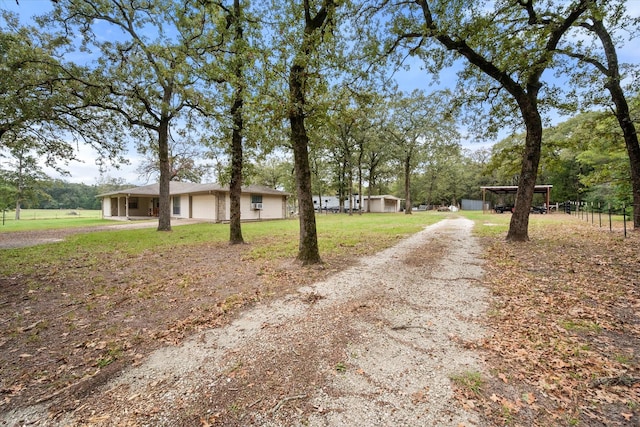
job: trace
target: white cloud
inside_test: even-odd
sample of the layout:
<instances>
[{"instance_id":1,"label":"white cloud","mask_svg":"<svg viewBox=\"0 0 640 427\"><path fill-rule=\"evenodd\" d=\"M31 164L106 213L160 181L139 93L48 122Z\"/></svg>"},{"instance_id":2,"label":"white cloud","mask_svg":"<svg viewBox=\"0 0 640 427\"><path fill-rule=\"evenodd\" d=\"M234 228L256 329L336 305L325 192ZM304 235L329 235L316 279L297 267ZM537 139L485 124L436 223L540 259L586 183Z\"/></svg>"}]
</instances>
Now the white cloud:
<instances>
[{"instance_id":1,"label":"white cloud","mask_svg":"<svg viewBox=\"0 0 640 427\"><path fill-rule=\"evenodd\" d=\"M90 146L85 144L78 146L74 154L78 160L69 161L67 166L60 164L64 170L70 172L71 176L61 176L55 169L48 167L42 162L42 166L45 173L52 178L64 180L68 182L79 183L90 185L96 184L100 180L101 176L100 168L96 162L99 157L98 153ZM108 164L104 166L102 175L114 178L122 178L128 183L136 185L146 184L139 176L136 170L141 159L134 152L133 156L130 149L126 156L129 160L130 164L119 165L119 168Z\"/></svg>"}]
</instances>

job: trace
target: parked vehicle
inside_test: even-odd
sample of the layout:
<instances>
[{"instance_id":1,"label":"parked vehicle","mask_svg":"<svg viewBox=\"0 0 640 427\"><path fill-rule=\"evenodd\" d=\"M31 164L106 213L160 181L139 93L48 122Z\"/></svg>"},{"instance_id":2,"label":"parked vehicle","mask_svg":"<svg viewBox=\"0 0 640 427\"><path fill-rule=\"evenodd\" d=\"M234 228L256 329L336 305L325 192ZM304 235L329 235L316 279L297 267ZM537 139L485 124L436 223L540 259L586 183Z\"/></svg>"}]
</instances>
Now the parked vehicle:
<instances>
[{"instance_id":1,"label":"parked vehicle","mask_svg":"<svg viewBox=\"0 0 640 427\"><path fill-rule=\"evenodd\" d=\"M512 213L513 211L514 206L512 205L497 205L494 207L494 211L501 214L505 212L509 212Z\"/></svg>"}]
</instances>

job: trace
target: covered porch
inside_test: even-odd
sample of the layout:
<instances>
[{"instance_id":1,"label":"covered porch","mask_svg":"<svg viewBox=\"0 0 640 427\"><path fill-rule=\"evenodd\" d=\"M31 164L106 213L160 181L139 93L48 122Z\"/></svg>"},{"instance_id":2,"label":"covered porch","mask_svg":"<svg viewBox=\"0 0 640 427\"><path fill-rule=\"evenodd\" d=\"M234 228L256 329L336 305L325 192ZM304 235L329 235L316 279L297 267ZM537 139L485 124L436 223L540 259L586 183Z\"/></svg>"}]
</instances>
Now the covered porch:
<instances>
[{"instance_id":1,"label":"covered porch","mask_svg":"<svg viewBox=\"0 0 640 427\"><path fill-rule=\"evenodd\" d=\"M128 219L158 217L159 199L156 197L127 194L128 195L114 195L108 198L103 198L103 213L109 213L112 220L117 218Z\"/></svg>"}]
</instances>

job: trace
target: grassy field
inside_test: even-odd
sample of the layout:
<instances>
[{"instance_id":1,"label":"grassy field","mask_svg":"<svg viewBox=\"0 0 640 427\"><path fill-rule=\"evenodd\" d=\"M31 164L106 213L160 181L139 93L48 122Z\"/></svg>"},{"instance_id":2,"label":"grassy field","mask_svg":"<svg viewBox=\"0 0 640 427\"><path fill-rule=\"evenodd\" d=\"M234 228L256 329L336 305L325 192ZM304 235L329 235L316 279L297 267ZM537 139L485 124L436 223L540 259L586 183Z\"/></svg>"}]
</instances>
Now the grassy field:
<instances>
[{"instance_id":1,"label":"grassy field","mask_svg":"<svg viewBox=\"0 0 640 427\"><path fill-rule=\"evenodd\" d=\"M80 227L112 223L114 222L101 219L101 210L73 210L63 209L59 210L41 209L21 209L21 220L15 220L15 211L5 211L0 219L0 233L4 232L36 230L56 229L72 227Z\"/></svg>"},{"instance_id":2,"label":"grassy field","mask_svg":"<svg viewBox=\"0 0 640 427\"><path fill-rule=\"evenodd\" d=\"M129 229L118 231L99 231L68 236L63 242L26 248L0 251L0 260L5 274L32 268L36 269L44 263L63 267L70 253L81 253L88 260L93 260L97 263L101 257L116 253L134 256L150 251L161 251L172 248L206 244L224 244L228 240L229 224L202 223L175 227L171 233L158 233L155 228ZM511 215L468 211L459 213L415 212L411 215L397 214L370 214L349 216L344 214L318 215L316 220L321 257L361 256L371 254L395 244L399 240L447 217L462 215L476 222L474 231L477 236L503 238L507 232ZM245 257L254 260L272 260L295 257L298 249L299 224L297 220L250 222L242 224L243 238L252 246ZM49 217L44 219L13 221L7 222L0 232L53 229L115 223L99 218L100 211L81 211L79 216L52 218L54 212L26 211L26 215ZM579 221L576 217L559 214L547 215L532 215L530 219L530 234L534 236L544 236L545 230L562 223ZM622 227L620 220L614 226Z\"/></svg>"},{"instance_id":3,"label":"grassy field","mask_svg":"<svg viewBox=\"0 0 640 427\"><path fill-rule=\"evenodd\" d=\"M118 252L132 256L147 251L161 251L166 248L202 244L224 244L229 238L229 224L202 223L175 227L171 233L158 233L155 228L133 229L118 231L99 231L68 236L65 241L54 244L1 251L0 256L5 274L30 267L36 268L43 263L64 265L69 253L82 252L86 259L98 260L103 255ZM341 214L319 215L316 220L321 256L340 256L344 254L361 255L370 254L389 246L401 239L420 230L425 226L446 218L447 214L422 212L412 215L371 214L350 216ZM243 223L242 230L244 239L253 246L247 257L254 259L275 259L295 256L297 252L299 225L296 220ZM27 227L18 229L13 223L7 225L8 230L42 229L92 225L115 222L91 218L75 218L71 219L47 219L24 222ZM23 221L13 221L21 226Z\"/></svg>"},{"instance_id":4,"label":"grassy field","mask_svg":"<svg viewBox=\"0 0 640 427\"><path fill-rule=\"evenodd\" d=\"M317 215L317 220L321 249L326 249L357 245L359 238L353 236L371 231L375 234L413 233L422 226L446 217L447 213L414 211L412 215L369 214L348 216L343 214ZM0 232L58 229L109 224L114 224L113 220L102 220L100 210L70 210L22 209L20 221L14 220L14 211L5 211L4 220L0 219ZM457 213L477 222L475 232L481 236L495 236L507 231L511 215L507 214L484 213L477 211L461 211ZM284 233L281 237L291 238L298 230L298 221L243 223L243 232L246 237L272 237ZM531 226L535 228L537 224L554 223L578 219L604 229L609 229L609 219L608 215L579 216L557 213L550 215L531 215L530 220ZM220 224L216 227L206 224L207 237L225 239L228 226ZM611 227L616 231L624 229L623 217L615 214L612 218ZM344 224L352 224L355 228L344 230ZM632 226L627 217L627 228L631 230ZM194 234L203 232L196 226ZM276 254L282 250L276 248ZM221 229L220 234L215 228Z\"/></svg>"}]
</instances>

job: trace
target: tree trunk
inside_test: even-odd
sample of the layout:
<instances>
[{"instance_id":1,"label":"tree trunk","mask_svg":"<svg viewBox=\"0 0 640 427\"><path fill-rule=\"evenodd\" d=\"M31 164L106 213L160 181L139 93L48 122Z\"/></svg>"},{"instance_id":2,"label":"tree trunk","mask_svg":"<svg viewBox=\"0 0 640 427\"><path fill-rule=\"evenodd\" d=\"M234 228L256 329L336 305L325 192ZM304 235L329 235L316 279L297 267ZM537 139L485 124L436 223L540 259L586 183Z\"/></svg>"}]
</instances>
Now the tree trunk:
<instances>
[{"instance_id":1,"label":"tree trunk","mask_svg":"<svg viewBox=\"0 0 640 427\"><path fill-rule=\"evenodd\" d=\"M374 185L374 183L372 177L373 175L372 168L369 168L368 172L369 180L368 178L367 195L367 207L366 212L369 213L371 212L371 203L372 189Z\"/></svg>"},{"instance_id":2,"label":"tree trunk","mask_svg":"<svg viewBox=\"0 0 640 427\"><path fill-rule=\"evenodd\" d=\"M523 154L521 172L516 196L515 205L507 237L507 241L529 241L528 228L530 212L537 177L538 167L541 155L542 133L542 121L536 106L535 97L538 96L529 94L529 98L530 102L520 102L521 111L526 125L526 133L525 150Z\"/></svg>"},{"instance_id":3,"label":"tree trunk","mask_svg":"<svg viewBox=\"0 0 640 427\"><path fill-rule=\"evenodd\" d=\"M354 204L353 195L353 174L351 162L349 162L349 168L347 173L348 181L348 189L347 191L349 203L349 210L348 212L351 217L353 214L353 202Z\"/></svg>"},{"instance_id":4,"label":"tree trunk","mask_svg":"<svg viewBox=\"0 0 640 427\"><path fill-rule=\"evenodd\" d=\"M410 172L411 168L410 163L410 159L409 157L404 160L405 183L404 181L405 189L405 214L409 215L412 214L411 189L410 188L411 181Z\"/></svg>"},{"instance_id":5,"label":"tree trunk","mask_svg":"<svg viewBox=\"0 0 640 427\"><path fill-rule=\"evenodd\" d=\"M171 231L171 212L170 185L171 171L169 157L169 146L168 142L169 132L169 119L163 118L160 123L158 129L158 149L160 176L159 183L159 196L158 231Z\"/></svg>"},{"instance_id":6,"label":"tree trunk","mask_svg":"<svg viewBox=\"0 0 640 427\"><path fill-rule=\"evenodd\" d=\"M243 162L243 107L244 103L243 94L243 73L241 61L236 61L235 70L234 92L233 103L231 107L231 113L233 121L232 142L232 150L230 190L230 244L240 244L244 243L241 227L241 200L242 184ZM239 0L234 0L234 6L233 17L235 24L235 31L236 51L243 36L243 31L241 23L241 13ZM239 55L238 50L235 55Z\"/></svg>"},{"instance_id":7,"label":"tree trunk","mask_svg":"<svg viewBox=\"0 0 640 427\"><path fill-rule=\"evenodd\" d=\"M362 166L364 150L364 143L361 142L359 145L358 166L358 206L359 210L358 212L361 216L363 208L362 187L362 182L363 168Z\"/></svg>"},{"instance_id":8,"label":"tree trunk","mask_svg":"<svg viewBox=\"0 0 640 427\"><path fill-rule=\"evenodd\" d=\"M640 229L640 147L635 127L630 117L628 105L623 92L619 84L614 85L610 84L608 88L611 94L611 97L616 106L616 118L623 132L624 139L630 163L630 169L633 197L633 210L632 214L633 218L634 229Z\"/></svg>"},{"instance_id":9,"label":"tree trunk","mask_svg":"<svg viewBox=\"0 0 640 427\"><path fill-rule=\"evenodd\" d=\"M634 230L640 230L640 147L635 127L628 114L628 109L626 115L617 113L616 116L623 131L625 143L626 145L630 163L631 178L633 197L633 213L632 211ZM621 110L618 107L618 112Z\"/></svg>"},{"instance_id":10,"label":"tree trunk","mask_svg":"<svg viewBox=\"0 0 640 427\"><path fill-rule=\"evenodd\" d=\"M338 191L339 209L338 209L340 213L344 213L345 211L346 190L345 186L346 178L346 164L343 158L340 165L340 168L338 182Z\"/></svg>"},{"instance_id":11,"label":"tree trunk","mask_svg":"<svg viewBox=\"0 0 640 427\"><path fill-rule=\"evenodd\" d=\"M243 103L241 91L241 88L237 88L234 97L233 105L231 110L232 112L234 127L232 133L232 156L231 169L230 192L230 244L239 244L244 243L241 227L241 208L240 203L241 199L242 185L243 154L242 139L242 129L243 125L242 110Z\"/></svg>"},{"instance_id":12,"label":"tree trunk","mask_svg":"<svg viewBox=\"0 0 640 427\"><path fill-rule=\"evenodd\" d=\"M298 260L304 265L321 263L317 239L316 223L311 190L311 175L308 152L308 137L304 122L304 103L303 82L304 68L299 65L292 65L289 78L291 104L289 115L291 130L291 139L294 155L296 186L299 208L299 220L300 228Z\"/></svg>"},{"instance_id":13,"label":"tree trunk","mask_svg":"<svg viewBox=\"0 0 640 427\"><path fill-rule=\"evenodd\" d=\"M20 220L21 208L21 202L23 198L24 181L23 177L24 169L23 158L24 160L24 150L20 150L20 154L18 158L18 179L17 192L15 214L15 220Z\"/></svg>"},{"instance_id":14,"label":"tree trunk","mask_svg":"<svg viewBox=\"0 0 640 427\"><path fill-rule=\"evenodd\" d=\"M371 203L372 189L375 188L376 182L376 169L379 162L375 160L372 156L369 156L368 176L367 199L368 203L367 204L367 212L370 213L371 211Z\"/></svg>"},{"instance_id":15,"label":"tree trunk","mask_svg":"<svg viewBox=\"0 0 640 427\"><path fill-rule=\"evenodd\" d=\"M615 113L616 118L622 130L627 151L629 157L631 178L633 197L633 219L634 229L640 229L640 146L635 126L630 116L629 107L620 83L619 63L614 43L601 20L594 20L593 29L601 40L607 60L608 68L603 70L607 77L607 82L605 86L609 91L616 108Z\"/></svg>"},{"instance_id":16,"label":"tree trunk","mask_svg":"<svg viewBox=\"0 0 640 427\"><path fill-rule=\"evenodd\" d=\"M305 22L304 33L300 52L296 56L290 69L289 80L290 99L289 116L291 131L291 141L294 153L296 188L298 198L300 231L299 250L297 258L304 265L321 263L318 245L315 215L312 198L311 181L308 147L308 137L305 127L305 101L306 63L313 46L313 33L324 25L335 5L333 0L324 0L322 6L315 16L311 17L311 6L309 0L304 0Z\"/></svg>"}]
</instances>

